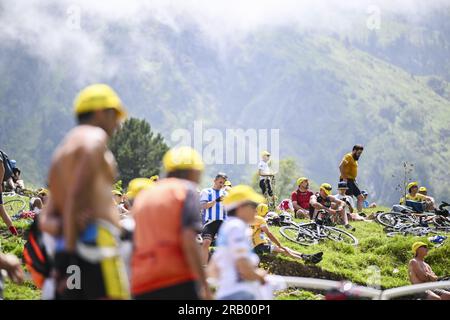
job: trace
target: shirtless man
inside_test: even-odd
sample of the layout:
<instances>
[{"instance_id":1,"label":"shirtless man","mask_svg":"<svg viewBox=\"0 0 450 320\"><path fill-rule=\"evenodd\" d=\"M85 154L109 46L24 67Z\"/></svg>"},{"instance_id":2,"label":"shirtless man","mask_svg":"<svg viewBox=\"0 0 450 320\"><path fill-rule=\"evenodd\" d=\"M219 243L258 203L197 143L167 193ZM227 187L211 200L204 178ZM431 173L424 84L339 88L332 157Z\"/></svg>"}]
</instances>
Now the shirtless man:
<instances>
[{"instance_id":1,"label":"shirtless man","mask_svg":"<svg viewBox=\"0 0 450 320\"><path fill-rule=\"evenodd\" d=\"M414 258L410 260L408 267L409 273L409 277L412 284L416 284L429 282L433 282L439 279L428 264L424 262L424 259L428 253L428 249L426 244L422 242L417 242L413 244L412 249L414 256ZM445 290L439 289L435 289L433 290L427 290L425 293L426 298L432 300L450 300L450 292Z\"/></svg>"},{"instance_id":2,"label":"shirtless man","mask_svg":"<svg viewBox=\"0 0 450 320\"><path fill-rule=\"evenodd\" d=\"M117 173L116 163L114 157L107 147L108 141L126 114L119 97L110 87L102 84L94 84L81 91L75 101L74 107L79 125L70 131L54 153L49 174L50 197L48 205L44 208L40 223L41 229L56 238L55 255L55 263L56 299L125 299L129 297L128 283L123 263L118 254L119 238L119 217L111 195L112 186ZM74 276L73 265L79 266L80 287L69 286L70 278Z\"/></svg>"}]
</instances>

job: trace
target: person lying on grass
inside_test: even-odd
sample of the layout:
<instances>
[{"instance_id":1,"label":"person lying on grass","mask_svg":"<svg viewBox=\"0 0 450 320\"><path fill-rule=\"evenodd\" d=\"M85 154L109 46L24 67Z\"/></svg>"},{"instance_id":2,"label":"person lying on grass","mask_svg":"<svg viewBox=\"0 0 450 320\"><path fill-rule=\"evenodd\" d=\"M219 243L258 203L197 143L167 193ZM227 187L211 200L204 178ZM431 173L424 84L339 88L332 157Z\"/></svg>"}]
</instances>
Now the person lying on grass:
<instances>
[{"instance_id":1,"label":"person lying on grass","mask_svg":"<svg viewBox=\"0 0 450 320\"><path fill-rule=\"evenodd\" d=\"M272 253L277 254L281 253L295 259L301 259L307 262L317 263L322 260L323 252L316 253L311 255L300 253L286 247L282 246L278 239L271 233L264 218L267 214L269 210L266 204L260 203L257 208L257 214L252 224L250 225L252 230L252 241L254 248L254 252L259 255L263 254ZM266 237L266 235L273 242L271 243Z\"/></svg>"},{"instance_id":2,"label":"person lying on grass","mask_svg":"<svg viewBox=\"0 0 450 320\"><path fill-rule=\"evenodd\" d=\"M408 267L409 273L409 277L412 284L416 284L423 283L439 281L439 279L428 264L424 260L428 253L428 248L426 243L420 242L415 242L412 246L412 251L414 255L414 258L410 260ZM417 296L420 298L424 298L430 300L450 300L450 291L445 290L441 289L434 289L432 290L428 290L421 294Z\"/></svg>"}]
</instances>

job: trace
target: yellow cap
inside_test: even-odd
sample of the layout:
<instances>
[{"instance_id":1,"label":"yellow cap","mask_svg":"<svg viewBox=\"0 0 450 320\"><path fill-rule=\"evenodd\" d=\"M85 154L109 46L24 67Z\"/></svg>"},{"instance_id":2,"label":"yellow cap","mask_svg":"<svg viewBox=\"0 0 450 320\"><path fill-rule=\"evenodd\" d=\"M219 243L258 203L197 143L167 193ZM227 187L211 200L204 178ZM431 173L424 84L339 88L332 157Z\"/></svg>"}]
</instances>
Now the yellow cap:
<instances>
[{"instance_id":1,"label":"yellow cap","mask_svg":"<svg viewBox=\"0 0 450 320\"><path fill-rule=\"evenodd\" d=\"M332 186L331 185L327 183L323 183L320 187L320 189L324 191L327 195L330 195L332 190Z\"/></svg>"},{"instance_id":2,"label":"yellow cap","mask_svg":"<svg viewBox=\"0 0 450 320\"><path fill-rule=\"evenodd\" d=\"M417 251L420 247L426 246L424 247L428 247L426 243L422 242L415 242L412 246L412 251L415 256Z\"/></svg>"},{"instance_id":3,"label":"yellow cap","mask_svg":"<svg viewBox=\"0 0 450 320\"><path fill-rule=\"evenodd\" d=\"M245 185L237 185L230 190L224 198L223 203L227 210L231 210L246 202L252 202L256 204L265 202L265 198L261 195L256 192L252 187Z\"/></svg>"},{"instance_id":4,"label":"yellow cap","mask_svg":"<svg viewBox=\"0 0 450 320\"><path fill-rule=\"evenodd\" d=\"M261 203L257 206L257 214L262 217L265 217L269 211L269 208L267 204Z\"/></svg>"},{"instance_id":5,"label":"yellow cap","mask_svg":"<svg viewBox=\"0 0 450 320\"><path fill-rule=\"evenodd\" d=\"M225 180L224 186L230 186L231 188L232 185L230 181L228 179L226 182Z\"/></svg>"},{"instance_id":6,"label":"yellow cap","mask_svg":"<svg viewBox=\"0 0 450 320\"><path fill-rule=\"evenodd\" d=\"M427 192L427 188L422 186L422 187L419 188L419 192Z\"/></svg>"},{"instance_id":7,"label":"yellow cap","mask_svg":"<svg viewBox=\"0 0 450 320\"><path fill-rule=\"evenodd\" d=\"M304 177L300 177L302 178L297 179L297 185L300 186L300 184L304 181L308 180L308 178Z\"/></svg>"},{"instance_id":8,"label":"yellow cap","mask_svg":"<svg viewBox=\"0 0 450 320\"><path fill-rule=\"evenodd\" d=\"M148 188L152 186L155 183L151 180L146 178L136 178L132 180L128 183L127 196L130 200L131 199L135 198L139 193L139 192Z\"/></svg>"},{"instance_id":9,"label":"yellow cap","mask_svg":"<svg viewBox=\"0 0 450 320\"><path fill-rule=\"evenodd\" d=\"M77 115L79 114L96 111L98 110L113 109L117 111L121 119L126 118L126 112L119 97L115 91L109 86L105 84L94 84L87 87L80 91L74 102L74 110Z\"/></svg>"},{"instance_id":10,"label":"yellow cap","mask_svg":"<svg viewBox=\"0 0 450 320\"><path fill-rule=\"evenodd\" d=\"M150 177L150 180L154 182L158 180L159 180L159 176L158 175L154 175Z\"/></svg>"},{"instance_id":11,"label":"yellow cap","mask_svg":"<svg viewBox=\"0 0 450 320\"><path fill-rule=\"evenodd\" d=\"M204 164L201 157L199 153L190 147L178 147L170 150L164 155L163 160L163 165L166 172L172 172L178 170L193 170L204 171Z\"/></svg>"},{"instance_id":12,"label":"yellow cap","mask_svg":"<svg viewBox=\"0 0 450 320\"><path fill-rule=\"evenodd\" d=\"M407 187L408 192L410 192L410 189L413 187L418 187L418 182L412 182L408 184Z\"/></svg>"},{"instance_id":13,"label":"yellow cap","mask_svg":"<svg viewBox=\"0 0 450 320\"><path fill-rule=\"evenodd\" d=\"M267 151L266 150L262 152L261 155L264 156L270 156L271 154Z\"/></svg>"},{"instance_id":14,"label":"yellow cap","mask_svg":"<svg viewBox=\"0 0 450 320\"><path fill-rule=\"evenodd\" d=\"M121 192L118 190L112 190L112 194L115 195L122 196L123 195L122 192Z\"/></svg>"},{"instance_id":15,"label":"yellow cap","mask_svg":"<svg viewBox=\"0 0 450 320\"><path fill-rule=\"evenodd\" d=\"M48 195L49 193L49 191L47 189L43 188L42 188L38 190L38 195Z\"/></svg>"}]
</instances>

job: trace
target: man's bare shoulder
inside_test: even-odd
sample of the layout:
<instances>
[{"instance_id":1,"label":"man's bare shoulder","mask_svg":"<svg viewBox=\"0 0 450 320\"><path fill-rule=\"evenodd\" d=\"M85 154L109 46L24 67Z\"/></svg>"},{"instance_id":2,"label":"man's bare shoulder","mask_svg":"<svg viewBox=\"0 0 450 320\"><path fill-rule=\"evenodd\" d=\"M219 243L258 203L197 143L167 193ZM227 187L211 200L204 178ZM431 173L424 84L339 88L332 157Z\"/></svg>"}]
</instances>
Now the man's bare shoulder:
<instances>
[{"instance_id":1,"label":"man's bare shoulder","mask_svg":"<svg viewBox=\"0 0 450 320\"><path fill-rule=\"evenodd\" d=\"M67 151L71 150L74 151L87 151L95 149L101 147L105 147L107 140L107 135L105 131L97 127L84 125L80 125L70 130L61 144L59 148L63 148Z\"/></svg>"}]
</instances>

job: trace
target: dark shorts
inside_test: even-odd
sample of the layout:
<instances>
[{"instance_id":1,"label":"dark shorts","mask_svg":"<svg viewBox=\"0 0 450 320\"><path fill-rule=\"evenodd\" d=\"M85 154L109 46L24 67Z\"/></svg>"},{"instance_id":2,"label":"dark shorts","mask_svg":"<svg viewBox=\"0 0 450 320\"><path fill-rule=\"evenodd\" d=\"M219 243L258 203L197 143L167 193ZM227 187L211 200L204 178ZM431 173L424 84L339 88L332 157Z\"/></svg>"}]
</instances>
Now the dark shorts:
<instances>
[{"instance_id":1,"label":"dark shorts","mask_svg":"<svg viewBox=\"0 0 450 320\"><path fill-rule=\"evenodd\" d=\"M202 230L201 235L204 240L207 239L213 241L217 234L223 222L223 220L215 220L204 225L203 229Z\"/></svg>"},{"instance_id":2,"label":"dark shorts","mask_svg":"<svg viewBox=\"0 0 450 320\"><path fill-rule=\"evenodd\" d=\"M346 195L357 197L361 194L361 192L357 184L354 180L347 180L347 185L348 189L346 193Z\"/></svg>"},{"instance_id":3,"label":"dark shorts","mask_svg":"<svg viewBox=\"0 0 450 320\"><path fill-rule=\"evenodd\" d=\"M78 246L78 252L73 254L69 254L63 250L58 251L55 255L54 262L54 266L56 286L55 298L59 300L76 300L117 299L128 299L130 298L128 281L124 263L118 251L118 240L110 228L100 225L93 224L87 227L83 237ZM117 249L117 254L109 254L102 257L102 250L109 250L109 251Z\"/></svg>"},{"instance_id":4,"label":"dark shorts","mask_svg":"<svg viewBox=\"0 0 450 320\"><path fill-rule=\"evenodd\" d=\"M257 254L268 254L273 252L274 247L272 245L268 244L263 244L263 243L254 247L253 251Z\"/></svg>"},{"instance_id":5,"label":"dark shorts","mask_svg":"<svg viewBox=\"0 0 450 320\"><path fill-rule=\"evenodd\" d=\"M269 196L273 196L273 192L270 180L268 179L262 179L259 184L263 194L266 194L266 190Z\"/></svg>"},{"instance_id":6,"label":"dark shorts","mask_svg":"<svg viewBox=\"0 0 450 320\"><path fill-rule=\"evenodd\" d=\"M200 299L198 294L197 285L194 281L187 282L172 286L159 289L149 292L134 296L134 299L139 300L198 300Z\"/></svg>"}]
</instances>

